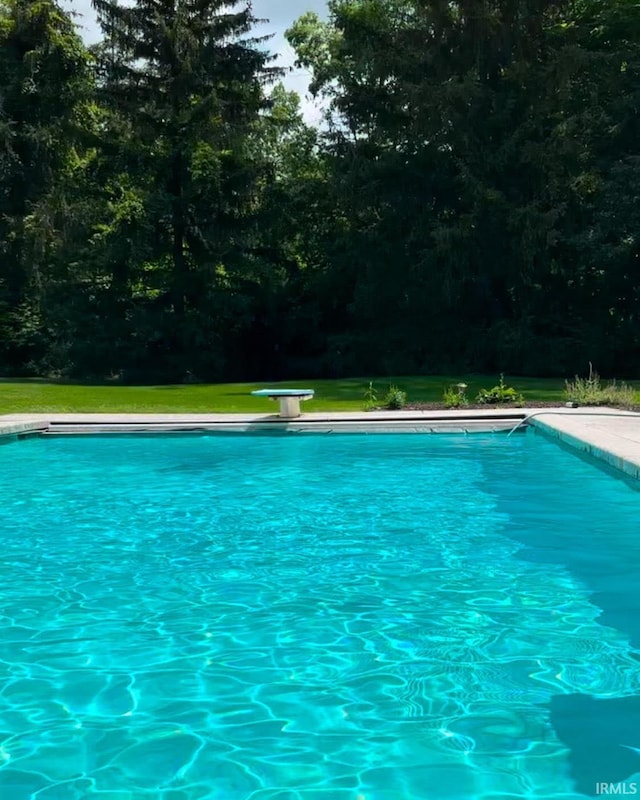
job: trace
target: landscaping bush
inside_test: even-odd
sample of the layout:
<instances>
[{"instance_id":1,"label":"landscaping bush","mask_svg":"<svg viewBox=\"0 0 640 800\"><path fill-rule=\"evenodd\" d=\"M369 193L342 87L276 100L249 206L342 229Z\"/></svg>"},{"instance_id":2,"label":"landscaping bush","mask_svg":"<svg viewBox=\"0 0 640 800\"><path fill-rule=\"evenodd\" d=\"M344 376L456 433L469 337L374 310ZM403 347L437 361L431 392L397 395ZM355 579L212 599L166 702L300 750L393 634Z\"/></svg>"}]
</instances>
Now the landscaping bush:
<instances>
[{"instance_id":1,"label":"landscaping bush","mask_svg":"<svg viewBox=\"0 0 640 800\"><path fill-rule=\"evenodd\" d=\"M481 389L475 400L480 404L489 404L493 405L502 404L510 404L519 405L524 402L524 396L514 388L506 386L504 382L504 375L500 374L499 384L489 389Z\"/></svg>"},{"instance_id":2,"label":"landscaping bush","mask_svg":"<svg viewBox=\"0 0 640 800\"><path fill-rule=\"evenodd\" d=\"M464 407L468 406L468 400L466 394L467 384L459 383L446 388L443 394L443 402L446 408L450 408L452 409Z\"/></svg>"},{"instance_id":3,"label":"landscaping bush","mask_svg":"<svg viewBox=\"0 0 640 800\"><path fill-rule=\"evenodd\" d=\"M576 376L573 381L566 381L564 394L567 401L587 406L594 406L613 405L625 407L630 407L636 404L636 394L632 387L625 383L617 383L615 379L605 386L601 384L600 376L594 371L591 362L589 368L589 374L587 378Z\"/></svg>"},{"instance_id":4,"label":"landscaping bush","mask_svg":"<svg viewBox=\"0 0 640 800\"><path fill-rule=\"evenodd\" d=\"M364 394L365 398L364 409L366 411L372 410L378 407L379 402L377 392L374 386L372 381L370 381L366 390Z\"/></svg>"},{"instance_id":5,"label":"landscaping bush","mask_svg":"<svg viewBox=\"0 0 640 800\"><path fill-rule=\"evenodd\" d=\"M398 410L403 408L407 402L407 394L394 385L391 385L384 401L385 407L391 410Z\"/></svg>"}]
</instances>

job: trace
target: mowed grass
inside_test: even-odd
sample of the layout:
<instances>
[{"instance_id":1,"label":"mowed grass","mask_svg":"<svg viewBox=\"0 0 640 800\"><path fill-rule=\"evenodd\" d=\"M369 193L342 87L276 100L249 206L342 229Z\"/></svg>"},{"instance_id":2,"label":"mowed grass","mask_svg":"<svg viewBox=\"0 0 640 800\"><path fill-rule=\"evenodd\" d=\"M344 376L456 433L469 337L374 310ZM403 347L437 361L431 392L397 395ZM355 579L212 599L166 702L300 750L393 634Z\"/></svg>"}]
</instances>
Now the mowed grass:
<instances>
[{"instance_id":1,"label":"mowed grass","mask_svg":"<svg viewBox=\"0 0 640 800\"><path fill-rule=\"evenodd\" d=\"M242 412L249 413L275 413L278 407L271 400L251 396L251 390L262 388L313 388L316 396L302 406L307 412L340 411L361 411L364 407L370 378L350 378L350 379L289 381L278 383L199 384L152 386L92 385L34 380L0 379L0 414L49 412L177 413L181 412L206 413ZM457 376L408 376L372 379L380 404L390 385L395 385L407 393L408 403L441 402L444 389L448 386L460 382L468 384L467 395L472 401L480 388L490 388L498 383L499 376ZM532 378L505 376L505 383L523 393L526 402L563 402L564 382L560 379Z\"/></svg>"}]
</instances>

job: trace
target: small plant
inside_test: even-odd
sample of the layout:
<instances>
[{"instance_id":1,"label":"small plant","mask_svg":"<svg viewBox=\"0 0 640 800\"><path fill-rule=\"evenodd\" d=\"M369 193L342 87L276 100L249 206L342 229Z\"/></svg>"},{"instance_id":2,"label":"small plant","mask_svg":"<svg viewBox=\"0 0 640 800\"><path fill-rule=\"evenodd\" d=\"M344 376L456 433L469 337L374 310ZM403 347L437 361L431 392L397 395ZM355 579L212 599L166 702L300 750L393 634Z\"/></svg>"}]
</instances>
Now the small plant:
<instances>
[{"instance_id":1,"label":"small plant","mask_svg":"<svg viewBox=\"0 0 640 800\"><path fill-rule=\"evenodd\" d=\"M443 396L444 407L453 409L457 408L466 407L468 404L468 400L466 394L467 384L463 383L458 383L445 389Z\"/></svg>"},{"instance_id":2,"label":"small plant","mask_svg":"<svg viewBox=\"0 0 640 800\"><path fill-rule=\"evenodd\" d=\"M636 402L635 391L626 382L618 383L614 380L603 386L598 373L593 370L593 366L589 362L589 374L587 378L575 377L574 381L565 381L565 389L564 393L566 400L581 405L591 406L613 405L625 407L633 407Z\"/></svg>"},{"instance_id":3,"label":"small plant","mask_svg":"<svg viewBox=\"0 0 640 800\"><path fill-rule=\"evenodd\" d=\"M370 381L366 390L364 394L365 399L364 410L370 410L374 409L378 407L378 399L377 392L374 386L372 381Z\"/></svg>"},{"instance_id":4,"label":"small plant","mask_svg":"<svg viewBox=\"0 0 640 800\"><path fill-rule=\"evenodd\" d=\"M394 385L390 385L387 395L385 397L384 404L387 409L394 410L402 409L406 405L407 399L406 393Z\"/></svg>"},{"instance_id":5,"label":"small plant","mask_svg":"<svg viewBox=\"0 0 640 800\"><path fill-rule=\"evenodd\" d=\"M523 395L514 388L505 385L504 380L504 375L500 374L499 384L489 389L481 389L477 396L476 401L480 404L514 404L518 405L524 402Z\"/></svg>"}]
</instances>

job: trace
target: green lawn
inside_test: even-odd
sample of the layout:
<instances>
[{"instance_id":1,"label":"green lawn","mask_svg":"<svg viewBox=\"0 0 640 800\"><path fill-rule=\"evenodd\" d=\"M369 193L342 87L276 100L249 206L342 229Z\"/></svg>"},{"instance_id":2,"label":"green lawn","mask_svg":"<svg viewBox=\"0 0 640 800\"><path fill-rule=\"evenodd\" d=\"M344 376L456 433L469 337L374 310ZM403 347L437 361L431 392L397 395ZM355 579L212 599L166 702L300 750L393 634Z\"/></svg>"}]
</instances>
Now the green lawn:
<instances>
[{"instance_id":1,"label":"green lawn","mask_svg":"<svg viewBox=\"0 0 640 800\"><path fill-rule=\"evenodd\" d=\"M36 380L22 380L0 379L0 414L48 412L230 412L269 413L277 409L270 400L249 396L252 389L282 386L315 389L315 399L304 404L305 411L360 411L364 406L369 378L293 381L283 383L144 386L98 385L84 385ZM480 388L490 388L498 382L498 376L412 376L378 379L373 381L379 399L383 398L391 383L407 392L409 402L441 402L443 389L449 385L462 381L468 384L467 396L472 400ZM511 378L507 376L505 382L523 393L526 401L562 401L563 381L559 379Z\"/></svg>"}]
</instances>

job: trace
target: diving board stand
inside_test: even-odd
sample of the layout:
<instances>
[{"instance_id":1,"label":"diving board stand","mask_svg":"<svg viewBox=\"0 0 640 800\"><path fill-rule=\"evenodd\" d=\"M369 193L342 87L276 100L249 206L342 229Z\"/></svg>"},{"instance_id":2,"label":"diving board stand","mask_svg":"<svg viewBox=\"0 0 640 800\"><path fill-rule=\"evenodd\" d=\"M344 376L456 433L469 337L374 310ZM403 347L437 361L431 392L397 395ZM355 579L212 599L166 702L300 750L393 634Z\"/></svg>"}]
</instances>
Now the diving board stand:
<instances>
[{"instance_id":1,"label":"diving board stand","mask_svg":"<svg viewBox=\"0 0 640 800\"><path fill-rule=\"evenodd\" d=\"M305 401L313 398L314 394L314 390L308 389L263 389L250 392L253 396L266 397L270 399L279 401L279 417L287 419L292 419L300 416L300 401Z\"/></svg>"}]
</instances>

